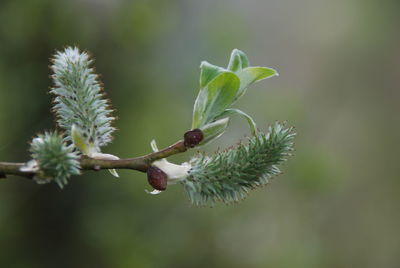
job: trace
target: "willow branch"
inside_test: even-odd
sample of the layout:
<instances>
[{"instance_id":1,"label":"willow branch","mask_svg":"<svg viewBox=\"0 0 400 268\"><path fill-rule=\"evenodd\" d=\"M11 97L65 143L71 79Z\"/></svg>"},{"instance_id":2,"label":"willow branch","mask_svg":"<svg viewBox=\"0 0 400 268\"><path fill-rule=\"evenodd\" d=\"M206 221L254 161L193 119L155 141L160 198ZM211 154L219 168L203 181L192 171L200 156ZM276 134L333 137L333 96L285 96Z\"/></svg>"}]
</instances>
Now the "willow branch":
<instances>
[{"instance_id":1,"label":"willow branch","mask_svg":"<svg viewBox=\"0 0 400 268\"><path fill-rule=\"evenodd\" d=\"M87 156L82 156L80 162L81 170L93 170L97 171L103 169L127 169L136 170L142 172L146 172L150 166L152 162L164 158L180 153L187 151L187 147L185 145L183 139L170 146L159 151L148 154L143 156L132 158L123 159L115 160L100 160L91 158ZM0 162L0 178L4 178L8 175L16 175L28 178L32 178L35 174L34 172L28 172L19 170L26 164L24 163Z\"/></svg>"}]
</instances>

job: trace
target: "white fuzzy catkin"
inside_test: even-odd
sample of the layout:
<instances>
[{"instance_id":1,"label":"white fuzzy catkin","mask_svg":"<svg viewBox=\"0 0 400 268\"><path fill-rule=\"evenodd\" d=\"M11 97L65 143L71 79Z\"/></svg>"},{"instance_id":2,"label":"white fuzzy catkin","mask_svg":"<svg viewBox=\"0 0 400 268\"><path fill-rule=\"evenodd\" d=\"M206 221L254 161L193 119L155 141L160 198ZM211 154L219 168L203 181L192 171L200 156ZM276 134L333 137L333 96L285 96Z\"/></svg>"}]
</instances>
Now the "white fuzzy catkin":
<instances>
[{"instance_id":1,"label":"white fuzzy catkin","mask_svg":"<svg viewBox=\"0 0 400 268\"><path fill-rule=\"evenodd\" d=\"M111 142L112 138L112 134L115 129L110 123L115 119L111 115L112 111L107 99L105 99L98 77L91 65L92 61L87 53L81 52L75 47L68 47L62 51L55 54L51 68L53 72L52 76L54 83L51 93L56 95L53 109L57 116L57 124L66 131L67 136L67 140L71 140L71 129L73 125L78 127L86 144L96 151L100 151L101 147Z\"/></svg>"}]
</instances>

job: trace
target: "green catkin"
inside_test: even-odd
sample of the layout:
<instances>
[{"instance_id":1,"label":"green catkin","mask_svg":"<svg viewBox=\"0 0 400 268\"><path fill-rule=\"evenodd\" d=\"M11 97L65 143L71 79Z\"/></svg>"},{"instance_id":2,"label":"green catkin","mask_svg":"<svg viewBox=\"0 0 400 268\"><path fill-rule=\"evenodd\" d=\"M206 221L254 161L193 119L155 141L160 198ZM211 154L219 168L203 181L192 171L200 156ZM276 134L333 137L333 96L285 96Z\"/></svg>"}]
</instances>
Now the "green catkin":
<instances>
[{"instance_id":1,"label":"green catkin","mask_svg":"<svg viewBox=\"0 0 400 268\"><path fill-rule=\"evenodd\" d=\"M209 157L200 154L191 160L192 167L187 177L182 182L187 195L193 204L198 205L213 205L218 201L229 203L235 202L245 198L248 194L250 190L266 185L272 177L280 173L278 165L285 161L293 149L293 141L295 134L291 128L285 128L282 124L277 123L270 127L267 135L260 131L248 139L247 143L242 143L235 147L222 152L217 153Z\"/></svg>"},{"instance_id":2,"label":"green catkin","mask_svg":"<svg viewBox=\"0 0 400 268\"><path fill-rule=\"evenodd\" d=\"M73 175L79 175L80 173L79 157L76 152L74 152L72 146L68 146L63 142L63 137L55 132L51 133L47 132L43 135L40 135L32 140L30 148L31 156L38 163L39 172L34 179L39 183L44 183L52 181L56 182L62 189L68 182L69 177Z\"/></svg>"}]
</instances>

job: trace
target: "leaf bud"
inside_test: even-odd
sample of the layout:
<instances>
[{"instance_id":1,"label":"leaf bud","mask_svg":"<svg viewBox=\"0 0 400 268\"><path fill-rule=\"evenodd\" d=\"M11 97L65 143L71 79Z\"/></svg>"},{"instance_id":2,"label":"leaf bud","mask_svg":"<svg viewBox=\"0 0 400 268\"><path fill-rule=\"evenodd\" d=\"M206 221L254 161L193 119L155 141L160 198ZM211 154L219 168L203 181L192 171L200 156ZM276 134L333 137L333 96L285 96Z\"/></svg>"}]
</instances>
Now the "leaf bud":
<instances>
[{"instance_id":1,"label":"leaf bud","mask_svg":"<svg viewBox=\"0 0 400 268\"><path fill-rule=\"evenodd\" d=\"M199 129L192 129L194 130L187 131L184 135L184 143L185 147L190 148L192 148L199 144L203 139L204 137L203 132Z\"/></svg>"},{"instance_id":2,"label":"leaf bud","mask_svg":"<svg viewBox=\"0 0 400 268\"><path fill-rule=\"evenodd\" d=\"M167 186L168 177L166 173L164 172L159 168L154 166L150 166L147 171L147 176L149 184L155 189L158 190L162 191L166 190Z\"/></svg>"}]
</instances>

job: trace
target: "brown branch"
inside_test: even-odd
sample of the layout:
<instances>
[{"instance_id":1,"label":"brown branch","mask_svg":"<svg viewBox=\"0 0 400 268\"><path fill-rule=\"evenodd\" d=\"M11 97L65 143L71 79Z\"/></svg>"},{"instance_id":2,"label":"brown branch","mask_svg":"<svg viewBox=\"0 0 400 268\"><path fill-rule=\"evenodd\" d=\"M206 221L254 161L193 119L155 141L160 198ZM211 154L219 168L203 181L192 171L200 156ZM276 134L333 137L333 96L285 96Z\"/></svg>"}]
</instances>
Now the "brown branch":
<instances>
[{"instance_id":1,"label":"brown branch","mask_svg":"<svg viewBox=\"0 0 400 268\"><path fill-rule=\"evenodd\" d=\"M81 169L84 170L96 170L107 169L130 169L139 171L144 172L150 167L151 163L157 160L180 153L187 151L187 147L185 145L183 140L181 140L172 145L157 152L155 152L139 157L116 160L100 160L91 158L87 156L82 156L80 161ZM16 175L25 177L31 179L36 173L23 171L19 169L25 165L25 163L20 163L0 162L0 178L4 178L8 175Z\"/></svg>"}]
</instances>

